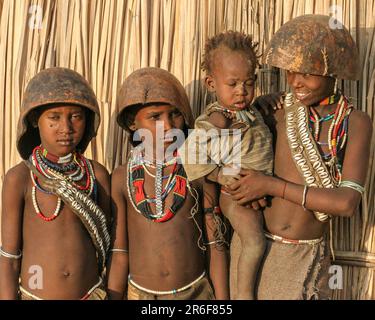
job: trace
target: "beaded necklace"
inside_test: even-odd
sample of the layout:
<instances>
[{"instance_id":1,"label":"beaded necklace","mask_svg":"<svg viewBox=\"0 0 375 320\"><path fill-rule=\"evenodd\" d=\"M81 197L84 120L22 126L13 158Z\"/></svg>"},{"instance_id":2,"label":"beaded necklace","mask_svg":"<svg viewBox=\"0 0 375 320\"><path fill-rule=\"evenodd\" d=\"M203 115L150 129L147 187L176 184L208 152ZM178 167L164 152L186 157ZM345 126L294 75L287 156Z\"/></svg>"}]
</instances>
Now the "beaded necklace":
<instances>
[{"instance_id":1,"label":"beaded necklace","mask_svg":"<svg viewBox=\"0 0 375 320\"><path fill-rule=\"evenodd\" d=\"M346 142L348 131L348 117L352 110L352 107L345 96L340 93L325 99L323 101L330 99L334 103L338 98L337 106L334 112L330 113L321 119L314 108L309 108L310 114L309 118L310 128L314 135L316 142L321 145L328 145L329 153L321 155L323 158L330 171L332 177L337 184L341 179L341 174L342 164L337 155L344 147ZM327 143L321 142L319 140L321 128L320 123L330 120L332 120L328 132ZM320 105L322 105L321 101Z\"/></svg>"},{"instance_id":2,"label":"beaded necklace","mask_svg":"<svg viewBox=\"0 0 375 320\"><path fill-rule=\"evenodd\" d=\"M144 158L140 152L135 149L133 151L128 164L128 191L131 202L136 211L146 217L146 218L155 222L166 222L172 218L183 204L187 193L187 179L186 174L182 165L178 164L177 157L161 165L165 167L174 163L173 169L169 175L168 180L163 190L162 183L163 176L160 174L150 175L155 177L155 189L159 184L160 188L159 195L156 189L154 197L147 197L144 189L146 166ZM164 211L163 209L164 201L168 195L173 189L173 196L172 205ZM150 203L155 203L156 210L156 214L153 213L150 207ZM158 207L158 201L162 203L161 211ZM158 165L156 165L156 170L158 170Z\"/></svg>"},{"instance_id":3,"label":"beaded necklace","mask_svg":"<svg viewBox=\"0 0 375 320\"><path fill-rule=\"evenodd\" d=\"M30 155L30 160L37 169L39 173L45 177L50 179L63 177L64 179L73 184L74 187L84 192L89 196L94 195L95 199L97 195L97 190L94 172L91 163L84 157L80 154L75 152L63 157L58 157L51 154L41 147L35 147L31 156ZM57 218L61 211L62 200L59 196L57 199L57 205L52 215L48 217L43 214L38 205L36 194L37 189L42 192L48 194L52 193L44 190L38 182L37 176L30 171L33 186L32 189L32 200L34 208L38 216L47 222L52 221ZM85 186L82 186L77 183L86 175L86 179ZM67 167L75 171L68 173ZM52 160L59 161L54 163L50 164ZM63 164L58 166L57 163Z\"/></svg>"}]
</instances>

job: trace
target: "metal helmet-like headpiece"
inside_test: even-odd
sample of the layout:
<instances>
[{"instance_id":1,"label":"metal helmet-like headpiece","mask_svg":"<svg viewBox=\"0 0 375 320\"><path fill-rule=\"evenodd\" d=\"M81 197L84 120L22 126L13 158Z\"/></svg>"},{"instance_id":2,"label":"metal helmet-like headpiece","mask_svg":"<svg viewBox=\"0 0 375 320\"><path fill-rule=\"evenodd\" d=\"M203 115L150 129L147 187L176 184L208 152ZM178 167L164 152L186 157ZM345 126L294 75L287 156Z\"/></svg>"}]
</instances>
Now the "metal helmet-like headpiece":
<instances>
[{"instance_id":1,"label":"metal helmet-like headpiece","mask_svg":"<svg viewBox=\"0 0 375 320\"><path fill-rule=\"evenodd\" d=\"M321 15L304 15L295 18L282 25L280 29L275 33L265 51L263 62L272 66L291 71L300 73L334 77L339 79L356 80L358 77L359 66L357 49L355 43L348 30L340 23L333 23L334 18L329 16Z\"/></svg>"}]
</instances>

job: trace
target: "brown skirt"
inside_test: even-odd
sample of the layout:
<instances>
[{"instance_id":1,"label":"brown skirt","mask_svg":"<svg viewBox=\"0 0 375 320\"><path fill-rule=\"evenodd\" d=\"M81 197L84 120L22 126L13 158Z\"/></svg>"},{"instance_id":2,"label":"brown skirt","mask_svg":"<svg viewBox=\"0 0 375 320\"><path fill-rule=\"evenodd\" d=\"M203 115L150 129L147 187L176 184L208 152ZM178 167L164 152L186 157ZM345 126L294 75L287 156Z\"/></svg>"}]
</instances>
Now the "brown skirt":
<instances>
[{"instance_id":1,"label":"brown skirt","mask_svg":"<svg viewBox=\"0 0 375 320\"><path fill-rule=\"evenodd\" d=\"M329 299L330 295L330 290L328 286L330 261L329 250L326 241L323 239L312 244L308 243L293 244L267 238L267 246L262 265L258 273L258 279L257 300L308 300ZM231 247L230 287L231 291L231 297L236 293L237 264L241 246L239 236L235 233L232 238Z\"/></svg>"}]
</instances>

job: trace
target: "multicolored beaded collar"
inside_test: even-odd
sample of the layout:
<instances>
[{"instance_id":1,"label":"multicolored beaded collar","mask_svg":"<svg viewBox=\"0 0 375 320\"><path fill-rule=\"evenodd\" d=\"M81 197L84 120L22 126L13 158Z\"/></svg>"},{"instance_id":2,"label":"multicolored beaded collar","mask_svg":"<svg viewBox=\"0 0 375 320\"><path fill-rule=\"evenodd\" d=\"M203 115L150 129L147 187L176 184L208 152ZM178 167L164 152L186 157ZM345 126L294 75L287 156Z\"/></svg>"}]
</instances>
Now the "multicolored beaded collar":
<instances>
[{"instance_id":1,"label":"multicolored beaded collar","mask_svg":"<svg viewBox=\"0 0 375 320\"><path fill-rule=\"evenodd\" d=\"M313 132L315 141L320 145L328 145L329 149L329 154L322 154L322 156L328 166L330 167L332 176L336 181L340 181L342 165L337 157L339 152L344 149L348 133L348 121L352 108L347 98L340 93L334 96L329 97L334 104L337 99L337 104L335 111L321 118L313 108L309 108L310 116L309 118L310 128ZM320 123L330 120L332 121L328 131L327 143L319 141L321 129Z\"/></svg>"},{"instance_id":2,"label":"multicolored beaded collar","mask_svg":"<svg viewBox=\"0 0 375 320\"><path fill-rule=\"evenodd\" d=\"M44 177L52 179L57 177L63 175L66 180L73 184L73 186L89 195L94 195L95 199L97 192L95 177L91 163L84 157L80 154L75 152L63 157L58 157L47 152L48 151L40 146L36 146L30 158L30 160L37 169ZM43 189L38 182L37 176L30 171L33 186L32 189L32 200L34 208L38 216L45 221L48 222L55 220L60 213L62 204L61 198L57 197L57 205L52 215L48 217L42 213L37 202L36 191L38 190L44 193L51 194L51 193ZM85 177L85 185L83 186L78 183L83 179ZM70 159L70 162L65 160Z\"/></svg>"},{"instance_id":3,"label":"multicolored beaded collar","mask_svg":"<svg viewBox=\"0 0 375 320\"><path fill-rule=\"evenodd\" d=\"M161 171L159 174L151 175L155 180L155 197L147 197L144 189L145 177L145 168L146 164L143 155L136 149L134 149L128 163L128 191L131 202L136 211L148 219L157 222L165 222L169 220L174 216L184 203L187 193L188 182L185 171L182 165L177 163L179 158L175 157L172 171L169 175L168 180L164 188L162 188L162 183L163 177ZM172 205L166 209L163 208L165 199L173 189L173 196ZM150 207L150 203L156 203L156 213L154 214ZM158 197L161 204L158 206ZM168 166L173 163L168 162ZM159 193L157 189L161 189Z\"/></svg>"}]
</instances>

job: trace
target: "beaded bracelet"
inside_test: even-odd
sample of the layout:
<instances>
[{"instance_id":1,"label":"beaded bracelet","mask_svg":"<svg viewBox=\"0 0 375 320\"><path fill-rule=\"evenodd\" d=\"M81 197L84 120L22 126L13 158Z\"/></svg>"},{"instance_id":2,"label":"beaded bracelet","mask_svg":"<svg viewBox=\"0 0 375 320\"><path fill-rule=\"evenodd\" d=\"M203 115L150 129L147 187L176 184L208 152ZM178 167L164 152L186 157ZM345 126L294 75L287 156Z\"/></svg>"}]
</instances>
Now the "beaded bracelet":
<instances>
[{"instance_id":1,"label":"beaded bracelet","mask_svg":"<svg viewBox=\"0 0 375 320\"><path fill-rule=\"evenodd\" d=\"M203 214L210 213L218 214L218 215L222 213L221 208L218 206L212 206L214 207L204 208L203 212L205 213Z\"/></svg>"},{"instance_id":2,"label":"beaded bracelet","mask_svg":"<svg viewBox=\"0 0 375 320\"><path fill-rule=\"evenodd\" d=\"M21 258L22 256L22 252L18 253L20 254L15 255L7 252L2 249L2 247L0 247L0 255L6 258L15 259L17 260Z\"/></svg>"}]
</instances>

